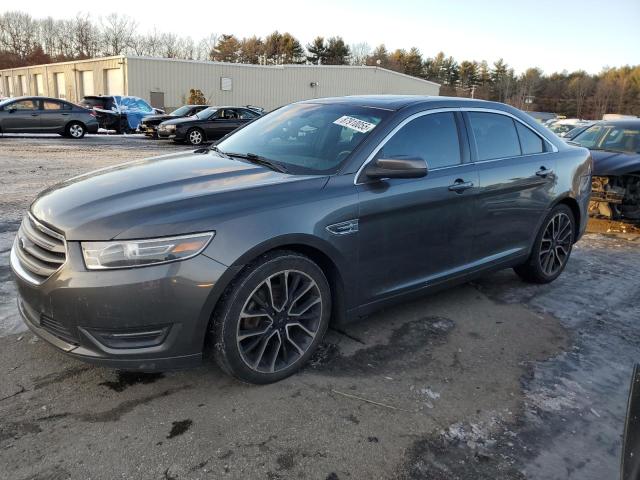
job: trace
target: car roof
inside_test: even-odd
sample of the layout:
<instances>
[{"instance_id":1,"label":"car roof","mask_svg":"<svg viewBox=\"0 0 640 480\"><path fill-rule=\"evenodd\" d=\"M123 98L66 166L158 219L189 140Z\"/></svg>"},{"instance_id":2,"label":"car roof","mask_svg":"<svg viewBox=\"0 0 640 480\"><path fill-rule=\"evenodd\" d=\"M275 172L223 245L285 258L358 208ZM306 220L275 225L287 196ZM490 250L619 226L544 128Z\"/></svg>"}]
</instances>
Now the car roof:
<instances>
[{"instance_id":1,"label":"car roof","mask_svg":"<svg viewBox=\"0 0 640 480\"><path fill-rule=\"evenodd\" d=\"M59 101L67 103L74 103L67 100L53 97L43 96L20 96L18 97L9 97L2 100L2 102L9 101L32 100L44 100Z\"/></svg>"},{"instance_id":2,"label":"car roof","mask_svg":"<svg viewBox=\"0 0 640 480\"><path fill-rule=\"evenodd\" d=\"M608 120L599 121L597 125L606 126L611 126L623 128L640 128L640 119L625 119L623 120Z\"/></svg>"},{"instance_id":3,"label":"car roof","mask_svg":"<svg viewBox=\"0 0 640 480\"><path fill-rule=\"evenodd\" d=\"M483 100L455 97L417 95L360 95L356 96L332 97L306 100L299 103L343 104L383 109L394 111L411 106L423 105L437 106L462 107L464 106L505 109L505 104Z\"/></svg>"}]
</instances>

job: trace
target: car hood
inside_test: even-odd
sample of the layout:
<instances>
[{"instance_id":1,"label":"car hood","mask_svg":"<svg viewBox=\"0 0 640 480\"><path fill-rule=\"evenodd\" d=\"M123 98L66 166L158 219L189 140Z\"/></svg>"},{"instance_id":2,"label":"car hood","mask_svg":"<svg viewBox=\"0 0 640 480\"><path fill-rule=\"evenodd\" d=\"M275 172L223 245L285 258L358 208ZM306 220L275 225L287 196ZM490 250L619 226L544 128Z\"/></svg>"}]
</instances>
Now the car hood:
<instances>
[{"instance_id":1,"label":"car hood","mask_svg":"<svg viewBox=\"0 0 640 480\"><path fill-rule=\"evenodd\" d=\"M152 115L147 115L143 117L141 121L144 122L150 121L153 122L160 122L176 118L176 117L166 114L154 114Z\"/></svg>"},{"instance_id":2,"label":"car hood","mask_svg":"<svg viewBox=\"0 0 640 480\"><path fill-rule=\"evenodd\" d=\"M63 182L42 192L31 205L31 211L35 217L63 233L67 240L99 240L148 238L214 230L218 219L231 215L242 215L244 211L253 211L282 202L296 201L312 191L323 188L328 177L291 175L273 171L268 168L221 156L213 152L203 153L192 152L176 154L136 161L92 172Z\"/></svg>"},{"instance_id":3,"label":"car hood","mask_svg":"<svg viewBox=\"0 0 640 480\"><path fill-rule=\"evenodd\" d=\"M604 176L613 175L622 175L635 172L640 172L640 154L607 151L603 150L591 150L591 154L594 162L594 175L600 175Z\"/></svg>"},{"instance_id":4,"label":"car hood","mask_svg":"<svg viewBox=\"0 0 640 480\"><path fill-rule=\"evenodd\" d=\"M195 116L177 118L171 117L171 119L166 120L162 122L166 125L169 124L178 125L190 123L195 122L203 121L196 116L194 115Z\"/></svg>"}]
</instances>

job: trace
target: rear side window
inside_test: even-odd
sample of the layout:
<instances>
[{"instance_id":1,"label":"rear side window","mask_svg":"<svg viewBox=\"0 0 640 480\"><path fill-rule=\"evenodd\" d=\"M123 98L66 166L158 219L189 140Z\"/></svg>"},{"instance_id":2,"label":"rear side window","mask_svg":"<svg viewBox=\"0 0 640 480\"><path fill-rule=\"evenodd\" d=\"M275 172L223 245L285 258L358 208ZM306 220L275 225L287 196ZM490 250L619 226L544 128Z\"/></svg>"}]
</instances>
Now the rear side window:
<instances>
[{"instance_id":1,"label":"rear side window","mask_svg":"<svg viewBox=\"0 0 640 480\"><path fill-rule=\"evenodd\" d=\"M520 142L523 156L524 155L536 154L545 152L545 145L544 140L530 129L519 122L515 122Z\"/></svg>"},{"instance_id":2,"label":"rear side window","mask_svg":"<svg viewBox=\"0 0 640 480\"><path fill-rule=\"evenodd\" d=\"M420 157L424 159L430 169L461 164L460 147L457 126L454 113L450 112L432 114L424 115L413 120L401 128L384 146L377 157L396 158L403 158Z\"/></svg>"},{"instance_id":3,"label":"rear side window","mask_svg":"<svg viewBox=\"0 0 640 480\"><path fill-rule=\"evenodd\" d=\"M468 114L477 147L479 161L517 156L521 155L520 145L514 122L510 117L498 114L479 112L469 112Z\"/></svg>"}]
</instances>

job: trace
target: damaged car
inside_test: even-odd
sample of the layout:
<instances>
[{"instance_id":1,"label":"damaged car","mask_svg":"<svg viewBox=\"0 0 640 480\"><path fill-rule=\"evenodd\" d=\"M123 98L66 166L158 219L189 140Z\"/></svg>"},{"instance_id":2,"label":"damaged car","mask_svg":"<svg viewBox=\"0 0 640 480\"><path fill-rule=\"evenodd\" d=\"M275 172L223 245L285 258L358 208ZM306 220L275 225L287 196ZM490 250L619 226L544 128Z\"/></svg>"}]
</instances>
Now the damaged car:
<instances>
[{"instance_id":1,"label":"damaged car","mask_svg":"<svg viewBox=\"0 0 640 480\"><path fill-rule=\"evenodd\" d=\"M81 105L94 111L98 120L100 128L117 133L132 133L136 131L142 119L148 115L165 113L164 111L153 107L143 99L135 96L103 95L96 96L85 96L81 102Z\"/></svg>"},{"instance_id":2,"label":"damaged car","mask_svg":"<svg viewBox=\"0 0 640 480\"><path fill-rule=\"evenodd\" d=\"M138 127L139 131L147 136L157 137L157 133L158 127L162 122L178 118L187 118L195 115L199 112L209 107L209 105L184 105L168 114L154 114L143 117Z\"/></svg>"},{"instance_id":3,"label":"damaged car","mask_svg":"<svg viewBox=\"0 0 640 480\"><path fill-rule=\"evenodd\" d=\"M640 120L628 119L615 121L601 122L590 127L574 138L571 142L587 148L591 151L594 164L592 184L592 195L589 209L591 214L618 220L640 221Z\"/></svg>"}]
</instances>

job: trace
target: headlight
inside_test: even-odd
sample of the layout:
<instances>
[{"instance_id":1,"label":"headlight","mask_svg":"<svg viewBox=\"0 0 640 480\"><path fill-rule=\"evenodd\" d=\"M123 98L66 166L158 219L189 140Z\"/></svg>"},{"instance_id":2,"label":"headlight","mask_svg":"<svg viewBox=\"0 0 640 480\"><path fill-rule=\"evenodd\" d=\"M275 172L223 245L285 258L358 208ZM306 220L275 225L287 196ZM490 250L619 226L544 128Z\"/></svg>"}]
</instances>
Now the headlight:
<instances>
[{"instance_id":1,"label":"headlight","mask_svg":"<svg viewBox=\"0 0 640 480\"><path fill-rule=\"evenodd\" d=\"M82 251L86 268L92 270L137 267L165 263L187 259L195 256L202 252L214 236L215 232L208 232L199 234L144 240L131 240L100 242L81 242Z\"/></svg>"}]
</instances>

